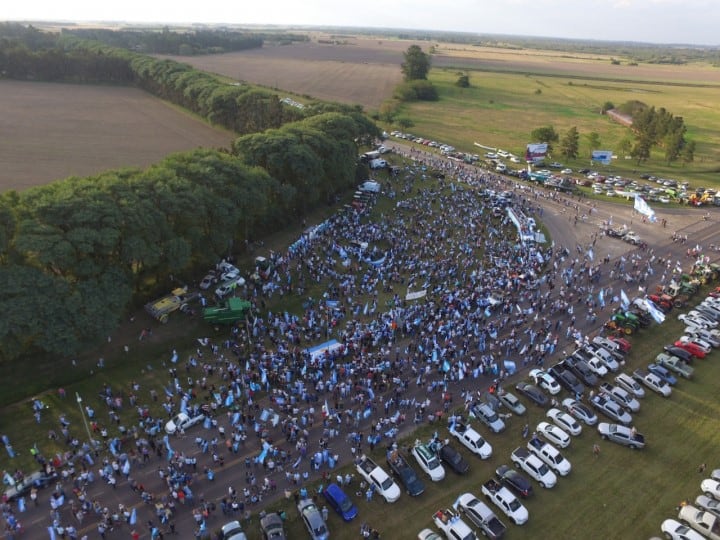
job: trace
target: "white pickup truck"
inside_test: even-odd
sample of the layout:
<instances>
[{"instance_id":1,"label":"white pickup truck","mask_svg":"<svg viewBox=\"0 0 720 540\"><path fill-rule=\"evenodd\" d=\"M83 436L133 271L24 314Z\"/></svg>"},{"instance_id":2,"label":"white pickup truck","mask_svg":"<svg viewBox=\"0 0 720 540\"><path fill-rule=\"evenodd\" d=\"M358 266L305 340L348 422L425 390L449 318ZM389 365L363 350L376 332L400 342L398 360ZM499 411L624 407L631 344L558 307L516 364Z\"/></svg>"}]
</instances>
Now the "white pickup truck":
<instances>
[{"instance_id":1,"label":"white pickup truck","mask_svg":"<svg viewBox=\"0 0 720 540\"><path fill-rule=\"evenodd\" d=\"M571 464L554 446L536 437L532 437L527 445L528 449L549 466L553 470L562 476L568 475L571 471Z\"/></svg>"},{"instance_id":2,"label":"white pickup truck","mask_svg":"<svg viewBox=\"0 0 720 540\"><path fill-rule=\"evenodd\" d=\"M477 536L469 526L461 519L459 515L449 509L439 510L433 514L433 519L436 525L443 533L448 540L477 540Z\"/></svg>"},{"instance_id":3,"label":"white pickup truck","mask_svg":"<svg viewBox=\"0 0 720 540\"><path fill-rule=\"evenodd\" d=\"M528 521L529 515L527 510L509 489L503 486L494 479L490 479L482 485L482 491L486 498L494 504L507 515L510 520L517 525L522 525Z\"/></svg>"},{"instance_id":4,"label":"white pickup truck","mask_svg":"<svg viewBox=\"0 0 720 540\"><path fill-rule=\"evenodd\" d=\"M491 457L492 453L492 446L475 430L467 424L459 421L454 421L448 428L451 435L457 439L467 448L473 453L477 455L482 459L487 459Z\"/></svg>"},{"instance_id":5,"label":"white pickup truck","mask_svg":"<svg viewBox=\"0 0 720 540\"><path fill-rule=\"evenodd\" d=\"M359 459L356 465L357 472L368 482L384 497L387 502L392 503L399 499L401 492L399 487L386 472L367 456L363 455Z\"/></svg>"}]
</instances>

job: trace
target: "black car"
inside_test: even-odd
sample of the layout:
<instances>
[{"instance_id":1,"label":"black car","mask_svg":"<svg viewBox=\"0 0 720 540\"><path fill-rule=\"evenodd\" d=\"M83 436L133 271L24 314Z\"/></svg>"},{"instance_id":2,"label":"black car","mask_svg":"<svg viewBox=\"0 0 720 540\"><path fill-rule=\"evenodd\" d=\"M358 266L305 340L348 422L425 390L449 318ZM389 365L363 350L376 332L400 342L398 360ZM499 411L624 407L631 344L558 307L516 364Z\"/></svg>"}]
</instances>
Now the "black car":
<instances>
[{"instance_id":1,"label":"black car","mask_svg":"<svg viewBox=\"0 0 720 540\"><path fill-rule=\"evenodd\" d=\"M570 370L562 362L553 366L549 369L549 373L557 380L559 384L574 395L583 393L585 389L584 386Z\"/></svg>"},{"instance_id":2,"label":"black car","mask_svg":"<svg viewBox=\"0 0 720 540\"><path fill-rule=\"evenodd\" d=\"M564 360L565 365L577 376L582 383L589 387L595 387L598 383L598 378L591 370L585 361L575 356L570 356Z\"/></svg>"},{"instance_id":3,"label":"black car","mask_svg":"<svg viewBox=\"0 0 720 540\"><path fill-rule=\"evenodd\" d=\"M496 469L496 475L499 481L513 491L522 498L527 498L534 494L531 483L516 470L506 465L502 465Z\"/></svg>"},{"instance_id":4,"label":"black car","mask_svg":"<svg viewBox=\"0 0 720 540\"><path fill-rule=\"evenodd\" d=\"M549 403L549 399L537 386L524 382L520 382L515 387L517 391L524 395L535 403L539 406L543 407L547 407Z\"/></svg>"},{"instance_id":5,"label":"black car","mask_svg":"<svg viewBox=\"0 0 720 540\"><path fill-rule=\"evenodd\" d=\"M423 493L425 488L424 483L420 480L412 467L408 463L406 459L396 450L389 450L387 456L387 462L394 475L398 477L401 482L410 496L417 496Z\"/></svg>"},{"instance_id":6,"label":"black car","mask_svg":"<svg viewBox=\"0 0 720 540\"><path fill-rule=\"evenodd\" d=\"M450 466L457 474L464 474L468 472L469 468L469 464L457 450L448 444L444 444L437 453L440 459Z\"/></svg>"},{"instance_id":7,"label":"black car","mask_svg":"<svg viewBox=\"0 0 720 540\"><path fill-rule=\"evenodd\" d=\"M694 357L691 353L682 348L673 345L669 345L664 347L664 351L670 354L679 358L687 363L691 363Z\"/></svg>"}]
</instances>

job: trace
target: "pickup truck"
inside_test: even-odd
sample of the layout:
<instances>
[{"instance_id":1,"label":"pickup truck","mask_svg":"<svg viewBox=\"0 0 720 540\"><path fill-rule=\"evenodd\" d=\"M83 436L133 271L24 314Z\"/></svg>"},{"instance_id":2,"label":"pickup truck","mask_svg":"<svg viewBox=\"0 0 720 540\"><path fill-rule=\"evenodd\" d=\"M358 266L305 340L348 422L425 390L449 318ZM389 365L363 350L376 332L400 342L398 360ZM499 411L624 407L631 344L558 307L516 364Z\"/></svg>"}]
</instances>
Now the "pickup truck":
<instances>
[{"instance_id":1,"label":"pickup truck","mask_svg":"<svg viewBox=\"0 0 720 540\"><path fill-rule=\"evenodd\" d=\"M720 540L720 518L709 512L701 510L691 505L685 505L681 507L678 516L679 520L685 523L700 533L707 538L714 540Z\"/></svg>"},{"instance_id":2,"label":"pickup truck","mask_svg":"<svg viewBox=\"0 0 720 540\"><path fill-rule=\"evenodd\" d=\"M506 527L486 504L482 502L470 493L464 493L458 497L453 507L461 513L478 528L480 529L483 535L493 540L503 538L506 531Z\"/></svg>"},{"instance_id":3,"label":"pickup truck","mask_svg":"<svg viewBox=\"0 0 720 540\"><path fill-rule=\"evenodd\" d=\"M494 504L510 518L516 525L521 525L527 522L529 515L527 510L509 489L503 486L496 479L490 479L482 485L482 492L488 500Z\"/></svg>"},{"instance_id":4,"label":"pickup truck","mask_svg":"<svg viewBox=\"0 0 720 540\"><path fill-rule=\"evenodd\" d=\"M598 426L598 430L602 438L623 445L630 447L632 449L639 449L645 447L645 439L643 435L626 426L616 424L600 423Z\"/></svg>"},{"instance_id":5,"label":"pickup truck","mask_svg":"<svg viewBox=\"0 0 720 540\"><path fill-rule=\"evenodd\" d=\"M448 540L477 540L477 537L473 531L456 513L449 509L440 510L433 514L433 519L436 525L443 533Z\"/></svg>"},{"instance_id":6,"label":"pickup truck","mask_svg":"<svg viewBox=\"0 0 720 540\"><path fill-rule=\"evenodd\" d=\"M492 446L475 430L467 424L455 420L448 428L451 435L457 439L467 448L482 459L487 459L491 457L492 453Z\"/></svg>"},{"instance_id":7,"label":"pickup truck","mask_svg":"<svg viewBox=\"0 0 720 540\"><path fill-rule=\"evenodd\" d=\"M415 471L408 463L404 456L400 454L398 450L394 449L388 451L386 456L388 465L393 473L400 481L404 486L407 492L411 496L417 496L423 493L425 489L424 483L418 477Z\"/></svg>"},{"instance_id":8,"label":"pickup truck","mask_svg":"<svg viewBox=\"0 0 720 540\"><path fill-rule=\"evenodd\" d=\"M571 471L571 465L554 446L536 437L532 437L527 444L528 449L548 465L553 470L562 476L568 475Z\"/></svg>"},{"instance_id":9,"label":"pickup truck","mask_svg":"<svg viewBox=\"0 0 720 540\"><path fill-rule=\"evenodd\" d=\"M551 488L555 486L557 481L556 475L549 469L547 464L534 454L530 453L528 449L521 447L517 447L511 454L511 460L516 466L524 471L539 483L542 488Z\"/></svg>"},{"instance_id":10,"label":"pickup truck","mask_svg":"<svg viewBox=\"0 0 720 540\"><path fill-rule=\"evenodd\" d=\"M398 486L386 472L367 456L364 455L359 458L356 465L356 469L361 476L369 483L374 486L377 491L384 497L387 502L391 503L396 501L400 498L401 491Z\"/></svg>"}]
</instances>

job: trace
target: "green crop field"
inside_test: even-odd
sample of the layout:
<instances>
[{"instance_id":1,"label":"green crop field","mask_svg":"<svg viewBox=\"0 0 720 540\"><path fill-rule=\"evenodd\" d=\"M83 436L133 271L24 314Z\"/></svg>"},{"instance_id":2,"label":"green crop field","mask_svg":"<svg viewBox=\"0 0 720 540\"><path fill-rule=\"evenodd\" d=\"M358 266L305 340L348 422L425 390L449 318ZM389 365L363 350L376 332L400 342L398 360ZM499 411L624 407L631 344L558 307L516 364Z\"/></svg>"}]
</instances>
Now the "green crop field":
<instances>
[{"instance_id":1,"label":"green crop field","mask_svg":"<svg viewBox=\"0 0 720 540\"><path fill-rule=\"evenodd\" d=\"M526 145L530 141L530 132L537 127L552 125L561 136L574 125L581 134L580 145L581 159L566 161L556 151L552 158L575 168L589 166L589 154L592 149L608 149L616 151L621 140L632 136L630 130L598 112L608 100L617 106L631 100L637 100L658 108L663 107L674 115L683 117L688 130L687 139L696 141L697 149L694 162L686 166L678 163L668 166L664 161L661 149L657 149L648 162L638 165L635 160L625 160L622 155L604 170L616 174L629 174L640 170L667 177L681 177L697 185L718 184L720 168L720 85L701 76L708 67L687 71L689 79L686 84L649 80L636 81L524 73L469 70L471 88L459 88L455 84L459 70L451 68L436 68L431 70L430 79L439 90L440 100L436 102L416 102L402 105L399 113L415 124L407 130L415 134L453 145L461 150L471 151L474 142L493 147L502 148L522 156ZM601 141L600 148L591 148L586 135L597 131Z\"/></svg>"}]
</instances>

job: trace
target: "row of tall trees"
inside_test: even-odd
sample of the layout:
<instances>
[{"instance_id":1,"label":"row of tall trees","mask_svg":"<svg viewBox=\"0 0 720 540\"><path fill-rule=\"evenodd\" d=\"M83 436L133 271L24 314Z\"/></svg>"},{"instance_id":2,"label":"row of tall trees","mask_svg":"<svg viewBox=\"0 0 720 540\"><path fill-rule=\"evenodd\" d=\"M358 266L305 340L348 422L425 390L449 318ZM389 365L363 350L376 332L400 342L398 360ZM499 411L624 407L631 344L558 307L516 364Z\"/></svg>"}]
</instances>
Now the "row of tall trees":
<instances>
[{"instance_id":1,"label":"row of tall trees","mask_svg":"<svg viewBox=\"0 0 720 540\"><path fill-rule=\"evenodd\" d=\"M377 128L361 115L326 113L264 133L238 138L232 154L211 149L174 154L146 170L128 169L110 171L94 177L67 179L20 193L8 192L0 196L0 330L0 362L38 351L62 355L72 354L111 331L132 303L142 304L150 294L169 287L168 276L190 280L196 271L233 252L233 246L272 232L294 220L326 198L346 190L355 183L357 147L354 139L377 135Z\"/></svg>"}]
</instances>

